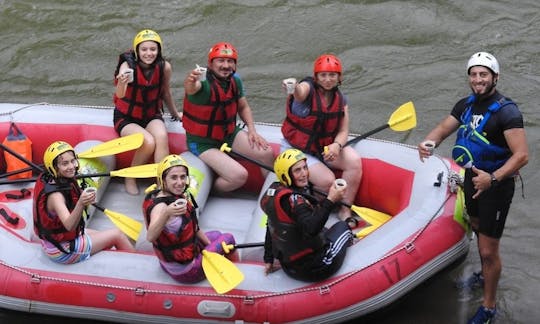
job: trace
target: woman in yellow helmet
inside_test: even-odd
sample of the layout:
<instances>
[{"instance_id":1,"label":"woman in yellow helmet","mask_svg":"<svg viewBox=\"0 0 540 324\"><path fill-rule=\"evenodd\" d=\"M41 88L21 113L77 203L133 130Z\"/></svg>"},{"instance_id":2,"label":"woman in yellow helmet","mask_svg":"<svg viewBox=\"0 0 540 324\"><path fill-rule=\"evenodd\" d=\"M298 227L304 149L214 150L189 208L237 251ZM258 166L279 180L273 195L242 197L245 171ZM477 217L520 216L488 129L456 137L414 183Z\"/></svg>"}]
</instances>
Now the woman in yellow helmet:
<instances>
[{"instance_id":1,"label":"woman in yellow helmet","mask_svg":"<svg viewBox=\"0 0 540 324\"><path fill-rule=\"evenodd\" d=\"M113 100L115 105L114 118L114 128L121 137L136 133L144 133L144 143L135 153L131 166L145 164L151 157L156 163L169 154L169 148L167 131L162 114L164 101L174 121L182 119L174 102L170 87L170 83L172 72L171 64L162 57L163 46L160 36L153 30L145 29L138 33L133 40L133 48L129 51L120 55L118 65L115 72L115 91ZM126 192L135 195L140 192L134 178L125 178Z\"/></svg>"},{"instance_id":2,"label":"woman in yellow helmet","mask_svg":"<svg viewBox=\"0 0 540 324\"><path fill-rule=\"evenodd\" d=\"M92 255L104 249L115 247L119 250L135 251L128 238L117 228L103 231L98 231L85 228L85 222L83 216L87 207L95 201L96 192L82 191L75 178L78 168L78 161L72 146L60 140L51 144L44 153L44 162L45 170L39 177L34 188L34 230L37 236L40 237L43 249L48 257L57 263L70 264L86 260Z\"/></svg>"},{"instance_id":3,"label":"woman in yellow helmet","mask_svg":"<svg viewBox=\"0 0 540 324\"><path fill-rule=\"evenodd\" d=\"M232 234L213 231L203 232L199 227L196 210L197 205L192 195L186 190L189 186L189 167L183 158L177 155L169 155L160 162L157 169L157 188L149 191L143 203L143 212L147 229L147 240L152 243L161 266L171 277L180 282L187 283L198 282L206 278L202 267L202 249L223 254L222 242L233 245L235 241Z\"/></svg>"},{"instance_id":4,"label":"woman in yellow helmet","mask_svg":"<svg viewBox=\"0 0 540 324\"><path fill-rule=\"evenodd\" d=\"M346 192L346 186L331 185L327 197L319 200L313 196L308 179L310 173L307 166L307 156L301 151L297 149L287 149L276 158L273 169L279 181L271 184L262 198L260 203L262 208L268 217L265 244L264 261L266 265L265 272L267 274L275 270L274 259L278 259L285 273L296 279L306 281L318 281L329 277L340 268L344 260L347 248L352 241L353 235L346 222L338 221L328 229L323 228L333 208L344 196Z\"/></svg>"}]
</instances>

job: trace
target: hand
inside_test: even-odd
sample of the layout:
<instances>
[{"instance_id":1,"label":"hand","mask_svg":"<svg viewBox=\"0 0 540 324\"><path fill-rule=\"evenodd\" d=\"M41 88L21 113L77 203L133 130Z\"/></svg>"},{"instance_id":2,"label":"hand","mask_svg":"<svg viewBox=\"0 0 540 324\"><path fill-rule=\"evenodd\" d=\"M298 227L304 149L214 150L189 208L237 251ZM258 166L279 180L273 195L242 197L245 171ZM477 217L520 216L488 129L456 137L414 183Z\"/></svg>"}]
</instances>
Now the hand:
<instances>
[{"instance_id":1,"label":"hand","mask_svg":"<svg viewBox=\"0 0 540 324\"><path fill-rule=\"evenodd\" d=\"M338 143L333 143L324 147L324 150L322 154L325 161L332 161L336 160L339 156L341 152L341 148Z\"/></svg>"},{"instance_id":2,"label":"hand","mask_svg":"<svg viewBox=\"0 0 540 324\"><path fill-rule=\"evenodd\" d=\"M194 83L198 81L201 74L202 74L201 71L198 70L198 68L196 68L192 70L188 76L188 79L192 82Z\"/></svg>"},{"instance_id":3,"label":"hand","mask_svg":"<svg viewBox=\"0 0 540 324\"><path fill-rule=\"evenodd\" d=\"M328 192L327 199L335 203L342 200L346 192L347 187L345 186L337 186L334 182L330 187Z\"/></svg>"},{"instance_id":4,"label":"hand","mask_svg":"<svg viewBox=\"0 0 540 324\"><path fill-rule=\"evenodd\" d=\"M176 216L183 215L187 213L187 204L180 205L173 202L167 206L167 209L169 216Z\"/></svg>"},{"instance_id":5,"label":"hand","mask_svg":"<svg viewBox=\"0 0 540 324\"><path fill-rule=\"evenodd\" d=\"M85 206L87 206L95 202L96 196L96 191L83 191L80 196L79 201Z\"/></svg>"},{"instance_id":6,"label":"hand","mask_svg":"<svg viewBox=\"0 0 540 324\"><path fill-rule=\"evenodd\" d=\"M491 187L491 175L488 173L473 166L472 170L476 175L477 176L473 176L472 180L474 187L477 191L475 193L471 198L476 199L481 193L485 191Z\"/></svg>"},{"instance_id":7,"label":"hand","mask_svg":"<svg viewBox=\"0 0 540 324\"><path fill-rule=\"evenodd\" d=\"M281 267L279 265L272 263L266 263L265 266L265 271L264 269L265 276L280 269Z\"/></svg>"},{"instance_id":8,"label":"hand","mask_svg":"<svg viewBox=\"0 0 540 324\"><path fill-rule=\"evenodd\" d=\"M254 148L255 146L259 149L263 149L264 150L268 149L269 145L267 141L255 131L248 131L248 139L251 148Z\"/></svg>"},{"instance_id":9,"label":"hand","mask_svg":"<svg viewBox=\"0 0 540 324\"><path fill-rule=\"evenodd\" d=\"M426 140L418 144L417 148L419 153L419 158L423 163L425 158L429 158L433 153L433 150L435 146L435 142L431 140ZM431 145L432 147L429 146Z\"/></svg>"}]
</instances>

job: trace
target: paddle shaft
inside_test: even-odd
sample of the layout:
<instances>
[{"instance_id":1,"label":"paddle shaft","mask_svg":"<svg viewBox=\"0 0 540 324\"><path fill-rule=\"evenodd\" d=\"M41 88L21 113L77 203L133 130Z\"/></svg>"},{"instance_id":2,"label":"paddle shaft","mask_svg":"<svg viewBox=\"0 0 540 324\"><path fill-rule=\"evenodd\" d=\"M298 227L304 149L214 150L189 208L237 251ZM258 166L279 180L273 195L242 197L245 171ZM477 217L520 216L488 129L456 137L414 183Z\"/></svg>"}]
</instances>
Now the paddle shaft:
<instances>
[{"instance_id":1,"label":"paddle shaft","mask_svg":"<svg viewBox=\"0 0 540 324\"><path fill-rule=\"evenodd\" d=\"M381 126L366 133L360 135L354 138L347 141L344 146L350 145L356 143L361 140L366 138L387 128L391 126L388 124L384 124L386 125L381 125Z\"/></svg>"}]
</instances>

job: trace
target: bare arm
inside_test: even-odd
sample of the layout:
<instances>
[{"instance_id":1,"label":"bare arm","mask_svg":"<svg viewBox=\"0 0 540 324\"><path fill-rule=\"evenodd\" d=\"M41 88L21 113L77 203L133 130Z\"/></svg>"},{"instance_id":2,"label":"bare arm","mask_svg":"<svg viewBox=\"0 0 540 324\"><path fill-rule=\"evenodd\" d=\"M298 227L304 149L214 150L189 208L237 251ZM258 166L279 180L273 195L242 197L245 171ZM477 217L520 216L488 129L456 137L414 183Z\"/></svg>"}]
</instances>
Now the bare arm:
<instances>
[{"instance_id":1,"label":"bare arm","mask_svg":"<svg viewBox=\"0 0 540 324\"><path fill-rule=\"evenodd\" d=\"M434 141L437 146L443 141L450 135L458 129L460 125L460 123L456 118L451 115L449 115L438 124L425 138L425 140L430 140ZM430 152L422 144L418 144L418 149L421 161L425 158L430 157Z\"/></svg>"},{"instance_id":2,"label":"bare arm","mask_svg":"<svg viewBox=\"0 0 540 324\"><path fill-rule=\"evenodd\" d=\"M172 203L168 205L163 202L154 206L150 214L150 224L148 224L147 235L147 240L150 242L155 242L160 235L170 217L174 215L181 215L187 212L186 204L182 206Z\"/></svg>"},{"instance_id":3,"label":"bare arm","mask_svg":"<svg viewBox=\"0 0 540 324\"><path fill-rule=\"evenodd\" d=\"M252 111L245 97L243 97L238 100L238 114L243 121L246 125L248 129L248 134L249 142L251 147L257 146L258 148L267 149L269 145L266 140L257 133L255 127L252 114Z\"/></svg>"},{"instance_id":4,"label":"bare arm","mask_svg":"<svg viewBox=\"0 0 540 324\"><path fill-rule=\"evenodd\" d=\"M198 79L201 72L197 71L197 69L194 69L190 71L190 72L186 77L184 81L184 89L186 94L188 95L192 95L196 93L201 89L202 85L200 81Z\"/></svg>"},{"instance_id":5,"label":"bare arm","mask_svg":"<svg viewBox=\"0 0 540 324\"><path fill-rule=\"evenodd\" d=\"M123 62L120 67L118 75L116 76L117 80L115 93L117 98L123 98L125 95L128 83L128 76L124 74L125 70L129 68L127 62Z\"/></svg>"},{"instance_id":6,"label":"bare arm","mask_svg":"<svg viewBox=\"0 0 540 324\"><path fill-rule=\"evenodd\" d=\"M165 62L164 69L164 75L162 87L162 97L170 113L175 119L180 120L181 116L177 110L175 103L173 99L170 83L171 78L172 74L172 67L169 62Z\"/></svg>"},{"instance_id":7,"label":"bare arm","mask_svg":"<svg viewBox=\"0 0 540 324\"><path fill-rule=\"evenodd\" d=\"M504 131L504 135L512 154L503 166L493 172L492 173L497 180L503 180L508 177L511 176L528 163L528 149L525 131L523 128L515 128ZM490 188L491 184L491 174L482 170L472 167L476 175L472 180L476 191L472 198L477 198L482 192Z\"/></svg>"},{"instance_id":8,"label":"bare arm","mask_svg":"<svg viewBox=\"0 0 540 324\"><path fill-rule=\"evenodd\" d=\"M84 208L90 204L95 201L95 192L83 192L81 195L74 208L71 212L68 210L64 196L59 192L54 192L48 196L47 203L47 208L48 210L57 214L65 228L69 231L73 230L79 223L80 219L82 216Z\"/></svg>"}]
</instances>

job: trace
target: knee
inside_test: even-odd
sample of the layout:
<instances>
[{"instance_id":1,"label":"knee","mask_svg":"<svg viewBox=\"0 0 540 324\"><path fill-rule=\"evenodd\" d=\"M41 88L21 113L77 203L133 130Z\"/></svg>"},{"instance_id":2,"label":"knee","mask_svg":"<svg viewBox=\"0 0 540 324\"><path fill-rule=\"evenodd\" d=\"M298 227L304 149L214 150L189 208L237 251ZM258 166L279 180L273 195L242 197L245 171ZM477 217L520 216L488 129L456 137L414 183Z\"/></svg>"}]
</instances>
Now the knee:
<instances>
[{"instance_id":1,"label":"knee","mask_svg":"<svg viewBox=\"0 0 540 324\"><path fill-rule=\"evenodd\" d=\"M153 151L155 148L156 144L156 140L153 135L148 134L144 136L144 140L142 145L141 148L142 149L146 151Z\"/></svg>"}]
</instances>

